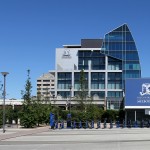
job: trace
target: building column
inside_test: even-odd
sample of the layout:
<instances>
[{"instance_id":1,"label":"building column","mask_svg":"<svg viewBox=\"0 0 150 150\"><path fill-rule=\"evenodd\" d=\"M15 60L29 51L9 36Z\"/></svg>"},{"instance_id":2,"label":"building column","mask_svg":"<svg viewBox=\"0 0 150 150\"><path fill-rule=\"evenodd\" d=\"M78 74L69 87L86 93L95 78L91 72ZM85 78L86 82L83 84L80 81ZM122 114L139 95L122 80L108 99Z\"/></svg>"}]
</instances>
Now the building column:
<instances>
[{"instance_id":1,"label":"building column","mask_svg":"<svg viewBox=\"0 0 150 150\"><path fill-rule=\"evenodd\" d=\"M56 69L55 74L55 97L57 97L57 93L58 85L57 86L58 74L57 76L58 73Z\"/></svg>"},{"instance_id":2,"label":"building column","mask_svg":"<svg viewBox=\"0 0 150 150\"><path fill-rule=\"evenodd\" d=\"M71 83L72 89L71 93L72 91L71 96L74 97L74 69L72 72L72 78Z\"/></svg>"},{"instance_id":3,"label":"building column","mask_svg":"<svg viewBox=\"0 0 150 150\"><path fill-rule=\"evenodd\" d=\"M109 57L105 56L105 100L104 105L106 110L107 108L108 103L107 100L107 95L108 89L107 91L108 85L108 69L107 71L108 67L108 58Z\"/></svg>"},{"instance_id":4,"label":"building column","mask_svg":"<svg viewBox=\"0 0 150 150\"><path fill-rule=\"evenodd\" d=\"M135 122L136 120L136 109L135 111Z\"/></svg>"},{"instance_id":5,"label":"building column","mask_svg":"<svg viewBox=\"0 0 150 150\"><path fill-rule=\"evenodd\" d=\"M125 126L127 126L127 110L125 110Z\"/></svg>"},{"instance_id":6,"label":"building column","mask_svg":"<svg viewBox=\"0 0 150 150\"><path fill-rule=\"evenodd\" d=\"M90 95L91 91L91 60L89 60L88 63L89 68L88 73L88 87L89 91L88 89L88 95Z\"/></svg>"}]
</instances>

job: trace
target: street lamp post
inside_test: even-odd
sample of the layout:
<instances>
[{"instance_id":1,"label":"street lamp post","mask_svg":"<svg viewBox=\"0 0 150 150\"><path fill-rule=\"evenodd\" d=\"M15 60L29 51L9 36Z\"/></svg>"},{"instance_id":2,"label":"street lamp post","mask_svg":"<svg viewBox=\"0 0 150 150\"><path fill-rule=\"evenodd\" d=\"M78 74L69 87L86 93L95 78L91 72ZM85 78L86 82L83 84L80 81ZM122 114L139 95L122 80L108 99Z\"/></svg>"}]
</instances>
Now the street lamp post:
<instances>
[{"instance_id":1,"label":"street lamp post","mask_svg":"<svg viewBox=\"0 0 150 150\"><path fill-rule=\"evenodd\" d=\"M3 133L5 133L5 104L6 90L6 75L10 73L6 72L1 72L1 73L4 77L4 84L3 97Z\"/></svg>"}]
</instances>

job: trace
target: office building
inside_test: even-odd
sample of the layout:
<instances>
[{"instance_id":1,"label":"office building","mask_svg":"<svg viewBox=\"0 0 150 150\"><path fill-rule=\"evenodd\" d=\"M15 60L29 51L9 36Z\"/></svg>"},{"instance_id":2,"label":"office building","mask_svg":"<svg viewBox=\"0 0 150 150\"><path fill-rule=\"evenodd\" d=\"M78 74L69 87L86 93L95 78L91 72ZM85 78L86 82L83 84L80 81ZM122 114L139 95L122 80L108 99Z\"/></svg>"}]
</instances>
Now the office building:
<instances>
[{"instance_id":1,"label":"office building","mask_svg":"<svg viewBox=\"0 0 150 150\"><path fill-rule=\"evenodd\" d=\"M63 45L63 48L56 48L56 56L55 71L53 71L55 78L55 89L49 91L54 92L54 93L58 100L58 106L60 102L60 104L65 106L68 102L68 100L71 100L72 105L75 105L75 96L76 98L80 89L80 84L81 70L84 70L85 79L86 79L88 88L87 100L92 99L94 104L96 104L101 107L105 106L108 109L120 109L120 107L123 107L124 101L125 78L141 78L141 70L139 58L137 48L135 42L129 29L127 24L122 24L124 25L120 26L106 34L103 39L82 39L81 44L77 45Z\"/></svg>"},{"instance_id":2,"label":"office building","mask_svg":"<svg viewBox=\"0 0 150 150\"><path fill-rule=\"evenodd\" d=\"M54 93L53 91L55 86L55 78L54 73L45 73L37 79L37 93L39 93L42 99L51 99L49 98L53 97Z\"/></svg>"}]
</instances>

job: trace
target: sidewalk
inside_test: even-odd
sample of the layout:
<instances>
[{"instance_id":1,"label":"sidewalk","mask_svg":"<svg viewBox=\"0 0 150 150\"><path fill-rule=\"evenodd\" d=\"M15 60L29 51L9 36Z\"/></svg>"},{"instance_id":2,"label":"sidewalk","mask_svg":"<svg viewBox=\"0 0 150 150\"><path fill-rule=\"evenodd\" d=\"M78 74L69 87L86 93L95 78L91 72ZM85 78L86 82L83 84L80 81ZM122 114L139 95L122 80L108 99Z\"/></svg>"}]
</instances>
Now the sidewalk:
<instances>
[{"instance_id":1,"label":"sidewalk","mask_svg":"<svg viewBox=\"0 0 150 150\"><path fill-rule=\"evenodd\" d=\"M3 131L2 129L0 129L0 141L12 138L23 136L30 135L42 132L49 131L50 130L50 126L47 126L43 127L31 128L27 129L21 128L16 129L10 128L12 129L6 129L6 131L4 134Z\"/></svg>"}]
</instances>

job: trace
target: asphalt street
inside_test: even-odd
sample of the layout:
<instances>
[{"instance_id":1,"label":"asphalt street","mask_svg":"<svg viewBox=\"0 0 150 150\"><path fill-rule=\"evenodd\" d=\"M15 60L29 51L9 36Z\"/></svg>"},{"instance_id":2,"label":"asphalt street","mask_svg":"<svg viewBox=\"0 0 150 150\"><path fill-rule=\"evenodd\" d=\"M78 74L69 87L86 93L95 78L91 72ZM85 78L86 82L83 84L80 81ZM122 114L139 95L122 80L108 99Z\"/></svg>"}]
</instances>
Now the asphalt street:
<instances>
[{"instance_id":1,"label":"asphalt street","mask_svg":"<svg viewBox=\"0 0 150 150\"><path fill-rule=\"evenodd\" d=\"M24 133L28 133L26 134L18 134L18 132L23 133L23 131L19 130L12 130L5 132L7 133L7 138L3 139L1 139L0 144L0 150L54 150L106 150L149 150L150 148L150 129L148 128L142 128L122 129L118 128L108 129L62 129L52 130L48 128L40 130L42 129L36 131L35 129L33 130L24 130ZM17 133L17 137L9 137L8 135L12 135L16 132ZM5 133L0 133L1 138L4 134Z\"/></svg>"}]
</instances>

